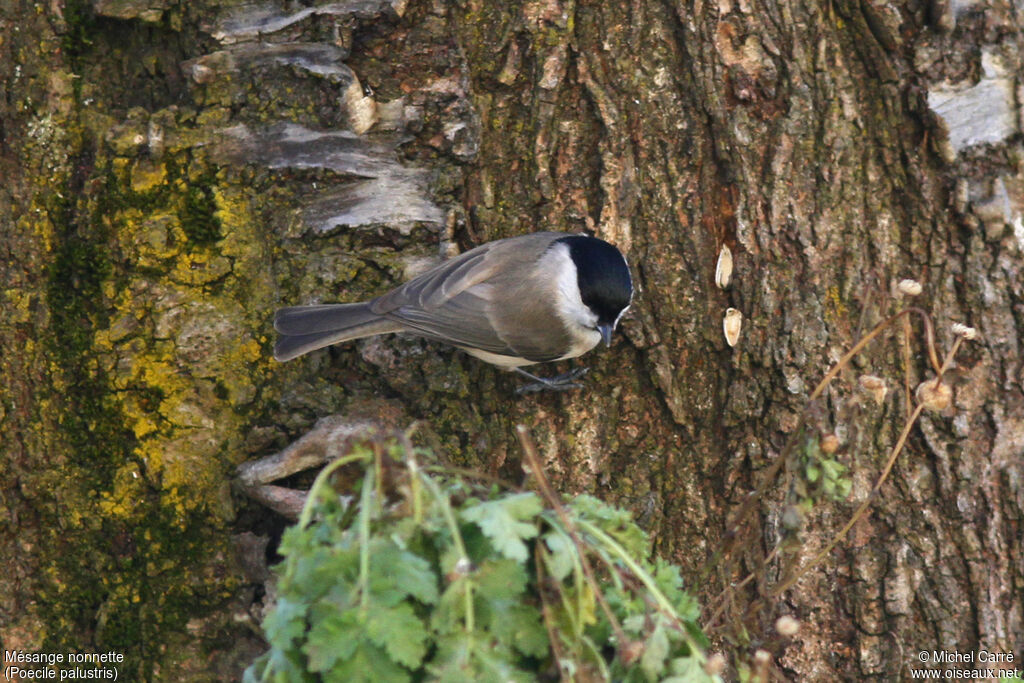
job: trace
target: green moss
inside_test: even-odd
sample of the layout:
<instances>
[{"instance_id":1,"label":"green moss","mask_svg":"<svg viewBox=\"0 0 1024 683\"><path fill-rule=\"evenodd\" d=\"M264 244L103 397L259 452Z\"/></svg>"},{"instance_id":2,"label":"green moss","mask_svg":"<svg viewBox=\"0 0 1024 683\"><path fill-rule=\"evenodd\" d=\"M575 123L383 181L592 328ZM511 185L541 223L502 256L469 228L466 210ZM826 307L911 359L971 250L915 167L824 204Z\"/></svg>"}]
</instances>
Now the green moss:
<instances>
[{"instance_id":1,"label":"green moss","mask_svg":"<svg viewBox=\"0 0 1024 683\"><path fill-rule=\"evenodd\" d=\"M49 606L47 650L54 651L69 648L81 650L91 645L80 638L82 633L93 633L93 647L121 652L127 657L127 671L147 671L153 664L158 653L151 649L169 634L181 631L187 620L202 610L213 607L222 596L205 588L209 577L197 574L197 568L204 566L216 540L196 518L182 530L175 519L175 512L150 504L145 510L146 527L104 521L97 530L73 533L54 532L54 545L62 551L54 559L51 581L45 585L39 601Z\"/></svg>"},{"instance_id":2,"label":"green moss","mask_svg":"<svg viewBox=\"0 0 1024 683\"><path fill-rule=\"evenodd\" d=\"M203 169L195 178L189 178L186 162L174 156L168 156L160 166L148 161L137 161L127 164L119 158L121 169L111 168L106 174L101 210L108 216L114 217L131 208L150 215L166 211L174 213L189 243L195 246L209 246L222 238L222 225L217 213L218 209L215 192L216 182L216 168Z\"/></svg>"},{"instance_id":3,"label":"green moss","mask_svg":"<svg viewBox=\"0 0 1024 683\"><path fill-rule=\"evenodd\" d=\"M96 18L91 3L86 0L66 0L64 4L63 17L67 27L62 37L62 48L68 56L73 69L77 71L77 67L83 55L87 53L92 48L93 40L96 30Z\"/></svg>"},{"instance_id":4,"label":"green moss","mask_svg":"<svg viewBox=\"0 0 1024 683\"><path fill-rule=\"evenodd\" d=\"M201 503L181 504L180 495L168 490L143 456L135 418L126 414L126 407L159 423L165 421L159 411L168 400L169 390L151 383L133 383L116 391L102 358L109 350L96 342L109 329L110 293L125 290L129 275L123 268L117 230L127 215L139 215L175 205L179 197L165 181L138 193L109 165L100 164L91 173L102 182L67 188L61 194L78 200L55 200L47 211L55 227L53 264L48 274L47 302L51 315L50 335L45 344L55 364L56 400L61 407L63 454L30 485L52 499L37 508L51 532L42 564L50 569L42 579L37 604L47 624L45 650L104 648L123 653L128 660L122 670L134 678L147 679L160 654L153 645L182 630L187 620L223 599L227 579L209 574L210 559L223 550L223 534L210 523L209 510ZM91 169L91 158L78 165ZM90 643L82 634L92 634Z\"/></svg>"},{"instance_id":5,"label":"green moss","mask_svg":"<svg viewBox=\"0 0 1024 683\"><path fill-rule=\"evenodd\" d=\"M70 200L61 200L52 212L58 229L58 242L49 277L47 301L52 317L51 352L62 369L66 384L66 399L75 407L66 418L65 431L70 441L72 461L88 465L91 472L103 472L97 466L115 461L130 445L122 434L120 417L111 411L104 398L106 394L104 379L85 360L90 357L93 333L97 322L104 322L105 311L102 305L101 284L112 274L112 265L106 243L109 236L101 221L97 220L86 226L80 226ZM66 196L77 196L69 191Z\"/></svg>"},{"instance_id":6,"label":"green moss","mask_svg":"<svg viewBox=\"0 0 1024 683\"><path fill-rule=\"evenodd\" d=\"M140 186L131 182L130 177L131 172L124 164L120 164L122 168L109 167L104 175L104 186L102 194L98 199L101 210L111 217L124 210L131 208L146 212L150 212L157 208L166 207L171 197L170 186L167 182L152 185L143 190L132 189ZM167 173L170 180L170 173L177 170L172 161L166 164L172 170Z\"/></svg>"},{"instance_id":7,"label":"green moss","mask_svg":"<svg viewBox=\"0 0 1024 683\"><path fill-rule=\"evenodd\" d=\"M507 35L511 13L505 12L500 7L487 4L482 7L466 6L458 19L460 26L459 34L464 36L465 44L472 53L472 58L467 60L473 80L495 77L504 65L505 53L494 51L494 37Z\"/></svg>"},{"instance_id":8,"label":"green moss","mask_svg":"<svg viewBox=\"0 0 1024 683\"><path fill-rule=\"evenodd\" d=\"M222 239L222 226L217 214L217 206L214 190L217 174L211 169L205 172L197 179L189 183L179 213L182 228L190 241L197 245L208 245Z\"/></svg>"}]
</instances>

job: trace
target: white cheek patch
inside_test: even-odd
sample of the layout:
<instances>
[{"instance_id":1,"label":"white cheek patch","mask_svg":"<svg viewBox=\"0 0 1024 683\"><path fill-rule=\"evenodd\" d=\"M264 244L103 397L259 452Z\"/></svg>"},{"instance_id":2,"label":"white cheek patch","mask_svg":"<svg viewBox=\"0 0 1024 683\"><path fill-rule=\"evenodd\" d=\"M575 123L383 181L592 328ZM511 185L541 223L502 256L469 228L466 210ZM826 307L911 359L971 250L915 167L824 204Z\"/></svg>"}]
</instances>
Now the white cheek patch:
<instances>
[{"instance_id":1,"label":"white cheek patch","mask_svg":"<svg viewBox=\"0 0 1024 683\"><path fill-rule=\"evenodd\" d=\"M554 296L557 314L566 326L572 341L568 351L558 359L563 360L577 357L595 347L601 341L601 335L596 329L598 317L590 308L583 303L579 289L577 268L570 255L568 247L560 244L555 246L544 259L551 259L546 265L556 273Z\"/></svg>"},{"instance_id":2,"label":"white cheek patch","mask_svg":"<svg viewBox=\"0 0 1024 683\"><path fill-rule=\"evenodd\" d=\"M576 267L570 256L568 247L563 244L558 244L553 247L544 260L552 260L551 266L557 274L555 282L556 291L555 295L556 309L559 316L566 325L577 334L574 328L581 327L591 331L596 327L598 320L597 316L582 302L578 284L578 276Z\"/></svg>"}]
</instances>

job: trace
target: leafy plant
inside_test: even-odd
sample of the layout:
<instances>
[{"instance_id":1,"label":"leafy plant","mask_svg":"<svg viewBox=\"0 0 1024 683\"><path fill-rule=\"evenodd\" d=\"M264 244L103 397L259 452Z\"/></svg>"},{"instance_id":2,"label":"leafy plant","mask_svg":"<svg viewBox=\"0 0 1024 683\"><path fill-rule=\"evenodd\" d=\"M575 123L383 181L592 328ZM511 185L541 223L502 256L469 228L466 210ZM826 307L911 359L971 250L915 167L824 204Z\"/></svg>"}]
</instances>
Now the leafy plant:
<instances>
[{"instance_id":1,"label":"leafy plant","mask_svg":"<svg viewBox=\"0 0 1024 683\"><path fill-rule=\"evenodd\" d=\"M649 562L650 547L647 536L626 513L587 495L566 504L553 500L545 481L538 493L484 487L433 467L430 474L418 464L425 454L402 440L360 446L323 470L312 487L299 523L284 534L279 551L286 559L277 567L276 604L262 625L271 648L247 669L245 681L533 681L537 680L716 681L704 671L706 639L697 624L697 602L683 590L678 569L662 561ZM333 475L343 468L362 468L357 497L344 497L334 489Z\"/></svg>"},{"instance_id":2,"label":"leafy plant","mask_svg":"<svg viewBox=\"0 0 1024 683\"><path fill-rule=\"evenodd\" d=\"M817 435L812 435L806 442L803 453L803 478L794 482L795 489L800 495L806 507L810 508L814 500L823 498L834 501L842 501L848 497L852 488L852 480L849 474L849 468L828 454L822 449Z\"/></svg>"}]
</instances>

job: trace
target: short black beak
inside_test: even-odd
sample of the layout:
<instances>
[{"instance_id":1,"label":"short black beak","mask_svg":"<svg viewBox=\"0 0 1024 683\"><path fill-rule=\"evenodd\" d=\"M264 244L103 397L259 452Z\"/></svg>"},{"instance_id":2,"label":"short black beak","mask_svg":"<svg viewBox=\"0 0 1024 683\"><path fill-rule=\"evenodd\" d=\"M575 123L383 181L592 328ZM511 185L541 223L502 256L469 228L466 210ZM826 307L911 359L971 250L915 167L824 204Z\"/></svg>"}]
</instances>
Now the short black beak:
<instances>
[{"instance_id":1,"label":"short black beak","mask_svg":"<svg viewBox=\"0 0 1024 683\"><path fill-rule=\"evenodd\" d=\"M614 326L610 324L599 324L597 328L601 335L604 342L606 346L610 346L613 332Z\"/></svg>"}]
</instances>

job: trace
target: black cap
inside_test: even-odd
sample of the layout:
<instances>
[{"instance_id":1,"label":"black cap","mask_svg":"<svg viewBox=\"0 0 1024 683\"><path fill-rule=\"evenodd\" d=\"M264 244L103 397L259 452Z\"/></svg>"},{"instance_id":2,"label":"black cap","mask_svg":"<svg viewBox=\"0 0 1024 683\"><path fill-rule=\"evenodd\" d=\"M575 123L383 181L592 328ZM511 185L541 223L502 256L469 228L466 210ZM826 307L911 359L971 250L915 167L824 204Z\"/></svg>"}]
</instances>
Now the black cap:
<instances>
[{"instance_id":1,"label":"black cap","mask_svg":"<svg viewBox=\"0 0 1024 683\"><path fill-rule=\"evenodd\" d=\"M633 291L629 268L622 253L613 245L603 240L583 235L574 235L557 240L566 244L577 270L577 282L583 303L589 307L598 317L599 325L613 325L621 313L630 303Z\"/></svg>"}]
</instances>

